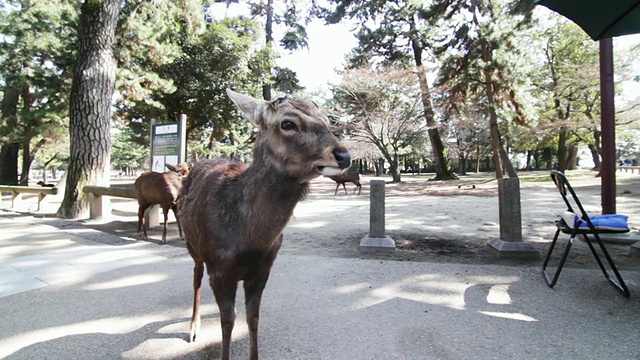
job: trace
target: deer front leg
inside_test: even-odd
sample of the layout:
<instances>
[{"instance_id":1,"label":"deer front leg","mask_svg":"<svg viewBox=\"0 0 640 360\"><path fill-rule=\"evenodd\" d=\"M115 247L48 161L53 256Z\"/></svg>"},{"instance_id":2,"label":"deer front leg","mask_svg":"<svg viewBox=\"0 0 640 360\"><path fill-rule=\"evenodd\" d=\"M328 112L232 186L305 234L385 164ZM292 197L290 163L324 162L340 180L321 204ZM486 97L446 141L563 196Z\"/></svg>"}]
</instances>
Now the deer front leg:
<instances>
[{"instance_id":1,"label":"deer front leg","mask_svg":"<svg viewBox=\"0 0 640 360\"><path fill-rule=\"evenodd\" d=\"M193 309L190 327L190 333L189 342L195 342L200 332L201 324L200 310L201 290L201 286L204 270L204 265L201 261L200 263L196 262L194 269L194 275L193 282L194 292Z\"/></svg>"},{"instance_id":2,"label":"deer front leg","mask_svg":"<svg viewBox=\"0 0 640 360\"><path fill-rule=\"evenodd\" d=\"M268 278L268 274L254 279L244 281L245 300L247 323L249 331L250 341L250 360L258 360L258 336L259 314L262 294Z\"/></svg>"},{"instance_id":3,"label":"deer front leg","mask_svg":"<svg viewBox=\"0 0 640 360\"><path fill-rule=\"evenodd\" d=\"M210 282L220 312L222 335L222 360L229 360L230 356L231 336L235 321L236 316L235 309L235 299L237 288L237 283L235 280L225 281L225 279L211 275Z\"/></svg>"}]
</instances>

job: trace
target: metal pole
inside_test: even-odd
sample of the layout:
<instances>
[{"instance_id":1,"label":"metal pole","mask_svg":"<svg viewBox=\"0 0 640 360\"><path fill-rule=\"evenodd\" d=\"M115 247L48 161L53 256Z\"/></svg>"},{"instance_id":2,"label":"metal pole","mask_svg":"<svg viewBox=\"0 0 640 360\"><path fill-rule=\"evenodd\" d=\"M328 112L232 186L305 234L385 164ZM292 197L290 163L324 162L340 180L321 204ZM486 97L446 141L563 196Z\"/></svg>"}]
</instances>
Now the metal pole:
<instances>
[{"instance_id":1,"label":"metal pole","mask_svg":"<svg viewBox=\"0 0 640 360\"><path fill-rule=\"evenodd\" d=\"M615 155L615 124L614 81L613 50L612 38L599 40L600 79L601 101L601 128L602 160L600 172L601 176L601 202L603 214L612 214L616 213L616 185L615 174L616 170L615 166L616 162Z\"/></svg>"}]
</instances>

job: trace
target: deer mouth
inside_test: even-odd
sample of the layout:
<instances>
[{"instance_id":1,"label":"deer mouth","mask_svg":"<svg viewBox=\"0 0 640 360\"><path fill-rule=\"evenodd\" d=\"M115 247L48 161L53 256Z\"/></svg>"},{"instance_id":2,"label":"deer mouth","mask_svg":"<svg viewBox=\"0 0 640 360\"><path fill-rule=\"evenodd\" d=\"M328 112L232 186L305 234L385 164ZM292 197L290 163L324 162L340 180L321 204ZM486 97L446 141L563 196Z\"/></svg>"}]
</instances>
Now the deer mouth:
<instances>
[{"instance_id":1,"label":"deer mouth","mask_svg":"<svg viewBox=\"0 0 640 360\"><path fill-rule=\"evenodd\" d=\"M322 166L318 166L320 167L316 167L316 171L321 174L325 176L334 176L339 175L343 173L345 169L342 169L338 167Z\"/></svg>"}]
</instances>

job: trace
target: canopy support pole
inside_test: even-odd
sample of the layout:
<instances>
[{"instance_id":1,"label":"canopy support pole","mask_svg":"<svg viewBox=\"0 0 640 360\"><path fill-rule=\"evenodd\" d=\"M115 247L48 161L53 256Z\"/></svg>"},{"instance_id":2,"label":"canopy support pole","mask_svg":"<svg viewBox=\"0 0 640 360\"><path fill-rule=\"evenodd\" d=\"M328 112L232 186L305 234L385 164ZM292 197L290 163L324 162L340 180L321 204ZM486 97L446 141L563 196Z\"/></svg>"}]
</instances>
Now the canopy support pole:
<instances>
[{"instance_id":1,"label":"canopy support pole","mask_svg":"<svg viewBox=\"0 0 640 360\"><path fill-rule=\"evenodd\" d=\"M600 81L601 103L601 141L602 159L600 172L601 176L601 202L603 214L616 214L616 166L615 133L614 76L613 55L613 47L611 38L599 40Z\"/></svg>"}]
</instances>

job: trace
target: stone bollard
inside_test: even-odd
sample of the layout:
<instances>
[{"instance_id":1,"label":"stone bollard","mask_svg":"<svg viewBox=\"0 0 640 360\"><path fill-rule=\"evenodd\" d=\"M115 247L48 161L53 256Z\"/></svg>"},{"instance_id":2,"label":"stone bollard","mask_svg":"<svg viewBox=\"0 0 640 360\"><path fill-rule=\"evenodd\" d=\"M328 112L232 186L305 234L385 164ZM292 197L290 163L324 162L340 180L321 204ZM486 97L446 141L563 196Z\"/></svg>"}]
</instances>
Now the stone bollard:
<instances>
[{"instance_id":1,"label":"stone bollard","mask_svg":"<svg viewBox=\"0 0 640 360\"><path fill-rule=\"evenodd\" d=\"M392 238L385 234L385 180L370 180L370 229L369 234L362 239L359 246L359 250L362 252L381 251L395 251L395 243Z\"/></svg>"},{"instance_id":2,"label":"stone bollard","mask_svg":"<svg viewBox=\"0 0 640 360\"><path fill-rule=\"evenodd\" d=\"M531 258L537 258L539 255L538 251L529 243L523 240L522 236L521 217L520 190L519 178L503 178L498 180L499 204L500 238L489 239L488 244L496 250L500 256L508 257Z\"/></svg>"}]
</instances>

